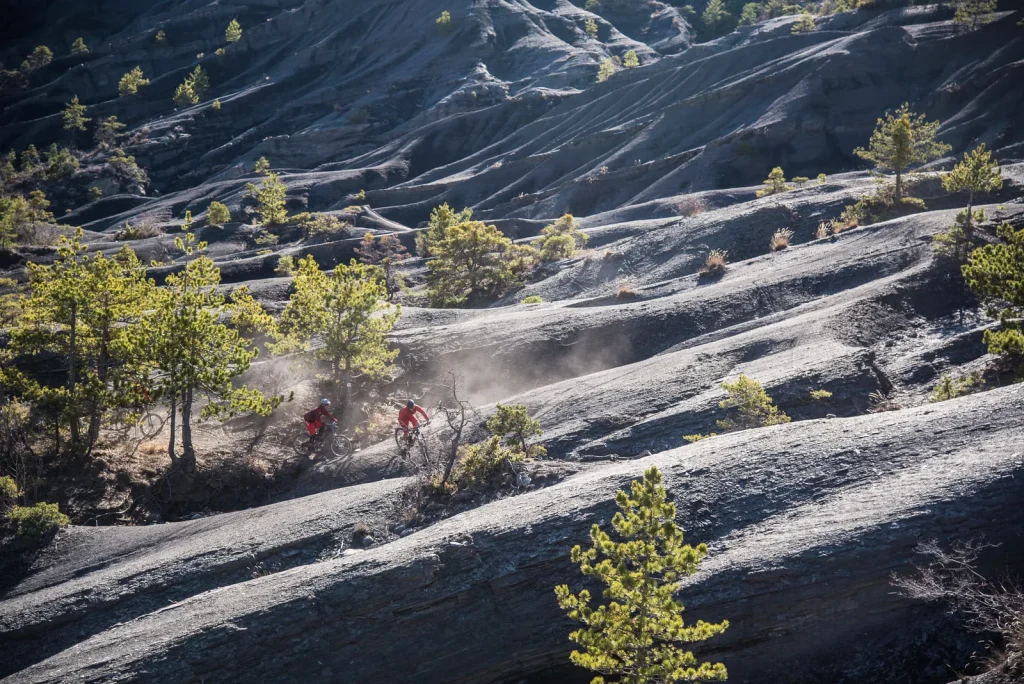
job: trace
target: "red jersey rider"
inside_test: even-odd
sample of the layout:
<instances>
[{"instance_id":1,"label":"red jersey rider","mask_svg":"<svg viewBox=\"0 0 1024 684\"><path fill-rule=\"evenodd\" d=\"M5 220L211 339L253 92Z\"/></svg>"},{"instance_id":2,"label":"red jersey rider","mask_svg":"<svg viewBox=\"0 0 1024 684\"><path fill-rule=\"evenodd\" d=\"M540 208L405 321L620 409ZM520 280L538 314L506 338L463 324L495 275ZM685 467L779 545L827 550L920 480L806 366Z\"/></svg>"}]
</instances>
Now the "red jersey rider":
<instances>
[{"instance_id":1,"label":"red jersey rider","mask_svg":"<svg viewBox=\"0 0 1024 684\"><path fill-rule=\"evenodd\" d=\"M305 414L304 418L307 430L310 436L311 442L325 424L323 418L328 418L332 423L336 423L337 419L327 410L331 403L328 399L324 398L321 401L319 406Z\"/></svg>"},{"instance_id":2,"label":"red jersey rider","mask_svg":"<svg viewBox=\"0 0 1024 684\"><path fill-rule=\"evenodd\" d=\"M409 440L409 429L419 427L419 422L416 417L417 412L427 421L429 421L429 417L422 407L418 406L412 399L408 399L406 406L399 410L398 421L403 429L404 435L407 441Z\"/></svg>"}]
</instances>

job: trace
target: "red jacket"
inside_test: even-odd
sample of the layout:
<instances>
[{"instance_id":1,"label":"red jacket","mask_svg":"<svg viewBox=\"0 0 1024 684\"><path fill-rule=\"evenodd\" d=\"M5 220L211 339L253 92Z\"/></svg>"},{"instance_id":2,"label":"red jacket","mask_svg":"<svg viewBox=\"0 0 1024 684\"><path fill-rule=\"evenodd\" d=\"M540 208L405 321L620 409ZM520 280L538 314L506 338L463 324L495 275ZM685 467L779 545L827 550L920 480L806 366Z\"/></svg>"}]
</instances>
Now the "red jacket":
<instances>
[{"instance_id":1,"label":"red jacket","mask_svg":"<svg viewBox=\"0 0 1024 684\"><path fill-rule=\"evenodd\" d=\"M422 415L424 419L429 421L429 417L425 411L418 405L411 410L407 407L403 407L400 411L398 417L398 421L403 427L407 427L411 424L413 427L417 427L419 424L415 414L418 413Z\"/></svg>"},{"instance_id":2,"label":"red jacket","mask_svg":"<svg viewBox=\"0 0 1024 684\"><path fill-rule=\"evenodd\" d=\"M304 415L305 421L309 423L317 422L321 416L325 416L336 422L335 417L329 413L323 405L321 405Z\"/></svg>"}]
</instances>

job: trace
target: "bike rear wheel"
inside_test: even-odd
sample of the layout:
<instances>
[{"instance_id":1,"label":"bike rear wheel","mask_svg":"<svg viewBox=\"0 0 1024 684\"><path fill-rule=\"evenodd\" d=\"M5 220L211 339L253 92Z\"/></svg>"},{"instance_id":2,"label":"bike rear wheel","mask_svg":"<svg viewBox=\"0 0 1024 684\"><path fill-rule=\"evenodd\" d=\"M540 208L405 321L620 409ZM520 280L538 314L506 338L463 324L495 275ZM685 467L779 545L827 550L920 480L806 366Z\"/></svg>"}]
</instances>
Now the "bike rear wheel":
<instances>
[{"instance_id":1,"label":"bike rear wheel","mask_svg":"<svg viewBox=\"0 0 1024 684\"><path fill-rule=\"evenodd\" d=\"M300 435L296 436L293 441L292 445L297 454L308 458L314 451L318 443L315 439L311 440L307 432L302 432Z\"/></svg>"},{"instance_id":2,"label":"bike rear wheel","mask_svg":"<svg viewBox=\"0 0 1024 684\"><path fill-rule=\"evenodd\" d=\"M150 439L156 436L163 428L166 419L162 416L152 412L148 412L140 420L138 424L140 432L145 439Z\"/></svg>"}]
</instances>

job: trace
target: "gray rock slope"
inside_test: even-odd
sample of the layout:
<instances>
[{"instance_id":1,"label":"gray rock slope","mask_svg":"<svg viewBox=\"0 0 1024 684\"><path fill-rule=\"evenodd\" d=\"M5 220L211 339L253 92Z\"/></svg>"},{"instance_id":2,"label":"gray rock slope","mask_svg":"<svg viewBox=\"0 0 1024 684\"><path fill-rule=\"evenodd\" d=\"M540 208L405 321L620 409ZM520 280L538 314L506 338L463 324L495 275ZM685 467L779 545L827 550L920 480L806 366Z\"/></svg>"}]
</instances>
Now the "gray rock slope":
<instances>
[{"instance_id":1,"label":"gray rock slope","mask_svg":"<svg viewBox=\"0 0 1024 684\"><path fill-rule=\"evenodd\" d=\"M381 547L336 560L307 565L200 594L106 630L5 680L12 682L105 681L237 681L240 673L276 681L511 681L565 661L570 625L559 612L550 591L557 582L579 583L567 553L593 523L608 523L611 495L651 464L663 469L691 541L709 542L712 556L682 590L691 618L729 619L733 626L705 653L728 664L731 682L797 682L814 675L870 681L872 664L862 656L873 651L876 665L898 661L901 646L910 646L918 633L915 611L888 587L889 572L907 570L918 540L980 535L1018 551L1024 515L1019 503L1024 492L1024 389L1019 385L948 402L898 412L794 424L728 435L635 461L598 467L549 488L487 505Z\"/></svg>"}]
</instances>

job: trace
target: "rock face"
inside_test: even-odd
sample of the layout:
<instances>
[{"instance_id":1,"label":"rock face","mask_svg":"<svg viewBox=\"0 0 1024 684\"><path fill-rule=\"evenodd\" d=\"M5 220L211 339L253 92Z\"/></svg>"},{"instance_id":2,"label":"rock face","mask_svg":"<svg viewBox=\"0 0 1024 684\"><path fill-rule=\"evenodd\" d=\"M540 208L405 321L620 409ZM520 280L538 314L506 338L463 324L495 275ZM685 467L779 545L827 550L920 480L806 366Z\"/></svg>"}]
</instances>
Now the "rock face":
<instances>
[{"instance_id":1,"label":"rock face","mask_svg":"<svg viewBox=\"0 0 1024 684\"><path fill-rule=\"evenodd\" d=\"M394 526L409 472L389 442L363 449L348 460L317 460L283 500L257 509L141 529L71 528L22 575L0 578L0 675L8 682L565 682L589 680L567 666L571 625L556 607L552 586L581 582L569 550L613 514L612 496L650 465L661 467L690 541L709 543L712 555L681 592L691 619L729 619L732 627L701 652L728 665L731 682L942 684L977 646L930 608L893 595L888 575L911 570L918 541L984 538L1003 545L989 560L994 569L1024 567L1024 384L931 405L925 399L940 375L984 368L986 319L930 246L965 203L925 172L914 188L928 210L820 239L816 229L876 186L851 151L867 142L879 114L903 102L943 123L939 134L958 155L984 141L1003 165L1004 187L975 202L997 220L1024 226L1024 37L1020 11L1001 11L976 32L958 31L940 6L843 13L818 20L816 31L793 36L788 16L699 45L677 9L655 1L639 13L615 2L599 17L565 0L455 0L449 30L434 23L442 8L426 0L271 0L238 4L189 0L147 3L58 0L27 7L19 30L3 27L5 63L42 43L57 47L55 61L32 75L28 89L0 91L0 151L59 139L62 104L77 93L93 118L115 115L130 125L125 146L153 178L149 191L54 208L67 225L83 225L92 248L112 251L114 230L146 220L165 232L131 243L144 260L173 260L176 227L190 210L228 289L244 283L271 312L282 310L291 282L274 274L279 257L312 254L325 268L350 258L363 230L394 234L409 248L431 209L444 201L527 241L565 211L591 236L587 253L541 267L528 284L483 308L439 311L410 296L394 334L404 374L385 390L430 398L436 375L454 367L484 419L494 401L525 403L544 428L549 470L572 475L555 485L500 499L422 529ZM317 244L285 236L270 255L255 248L242 190L264 154L288 186L288 209L344 213L366 191L353 234ZM684 435L714 432L725 381L743 373L760 380L793 424L721 436L684 447ZM210 100L175 110L171 94L197 63L211 74ZM779 164L789 177L829 175L780 195L756 198L759 182ZM594 84L601 59L635 50L643 65ZM52 249L40 247L0 256L0 267L20 278L23 262L52 259ZM133 98L117 98L117 79L137 64L153 82ZM710 249L728 250L730 266L719 280L697 274ZM203 224L212 200L227 203L236 221L218 230ZM245 34L219 56L225 26L236 16ZM71 58L58 46L80 34L92 52ZM769 252L773 231L794 230L790 248ZM888 395L895 411L873 414L872 392ZM402 263L414 285L426 266L415 258ZM582 32L590 17L599 23L598 41ZM828 403L810 399L812 388L833 392ZM158 282L180 264L152 268Z\"/></svg>"},{"instance_id":2,"label":"rock face","mask_svg":"<svg viewBox=\"0 0 1024 684\"><path fill-rule=\"evenodd\" d=\"M130 622L114 626L9 678L11 682L163 680L172 681L236 681L242 672L277 681L511 681L563 662L570 647L565 637L571 627L555 606L551 587L580 577L567 560L571 545L585 540L589 525L610 519L612 495L651 464L663 469L691 541L709 541L712 555L682 591L690 618L729 619L733 626L705 652L727 664L732 682L881 681L880 666L901 681L900 654L919 638L919 613L887 585L890 572L906 570L921 539L985 535L1017 555L1024 514L1019 504L1024 492L1024 388L1016 386L917 409L845 419L811 421L729 435L635 461L598 467L550 488L496 502L366 552L301 567L197 595ZM9 621L16 603L0 603Z\"/></svg>"}]
</instances>

